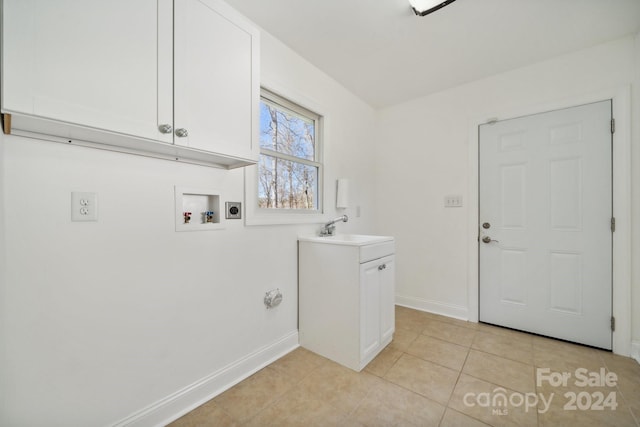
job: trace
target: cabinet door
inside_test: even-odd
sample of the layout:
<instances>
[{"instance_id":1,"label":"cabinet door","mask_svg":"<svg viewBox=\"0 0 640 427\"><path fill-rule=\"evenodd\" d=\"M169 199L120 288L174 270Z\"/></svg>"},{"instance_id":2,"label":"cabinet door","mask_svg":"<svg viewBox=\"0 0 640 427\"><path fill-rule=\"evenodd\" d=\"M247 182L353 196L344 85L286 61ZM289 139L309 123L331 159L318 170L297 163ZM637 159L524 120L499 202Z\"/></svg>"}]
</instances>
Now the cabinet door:
<instances>
[{"instance_id":1,"label":"cabinet door","mask_svg":"<svg viewBox=\"0 0 640 427\"><path fill-rule=\"evenodd\" d=\"M395 257L388 257L382 260L384 268L380 272L380 311L381 315L380 320L380 339L382 343L391 338L395 330Z\"/></svg>"},{"instance_id":2,"label":"cabinet door","mask_svg":"<svg viewBox=\"0 0 640 427\"><path fill-rule=\"evenodd\" d=\"M360 308L361 312L360 339L360 356L361 360L367 359L371 354L376 352L380 345L380 273L379 268L381 264L378 259L367 263L361 264L360 271L360 287L361 295Z\"/></svg>"},{"instance_id":3,"label":"cabinet door","mask_svg":"<svg viewBox=\"0 0 640 427\"><path fill-rule=\"evenodd\" d=\"M158 109L159 90L171 93L171 87L159 87L158 63L171 59L171 53L158 46L158 35L171 20L160 22L159 18L170 17L170 0L3 0L3 49L2 108L4 112L21 113L94 128L152 139L163 139L157 128L161 113Z\"/></svg>"},{"instance_id":4,"label":"cabinet door","mask_svg":"<svg viewBox=\"0 0 640 427\"><path fill-rule=\"evenodd\" d=\"M240 15L220 0L175 0L175 58L174 125L176 132L175 144L183 146L238 157L257 160L257 129L259 94L259 33ZM181 136L181 129L186 130L187 136Z\"/></svg>"}]
</instances>

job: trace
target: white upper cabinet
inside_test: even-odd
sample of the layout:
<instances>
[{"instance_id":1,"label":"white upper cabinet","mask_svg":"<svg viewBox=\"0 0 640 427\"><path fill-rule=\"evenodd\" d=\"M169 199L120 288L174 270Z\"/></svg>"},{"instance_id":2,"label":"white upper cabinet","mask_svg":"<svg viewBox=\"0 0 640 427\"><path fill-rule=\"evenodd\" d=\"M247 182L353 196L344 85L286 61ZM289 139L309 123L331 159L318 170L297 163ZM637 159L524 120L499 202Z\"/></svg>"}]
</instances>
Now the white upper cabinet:
<instances>
[{"instance_id":1,"label":"white upper cabinet","mask_svg":"<svg viewBox=\"0 0 640 427\"><path fill-rule=\"evenodd\" d=\"M154 0L79 1L75 0L4 0L3 63L3 110L14 113L21 113L101 129L153 139L157 138L158 1Z\"/></svg>"},{"instance_id":2,"label":"white upper cabinet","mask_svg":"<svg viewBox=\"0 0 640 427\"><path fill-rule=\"evenodd\" d=\"M215 0L184 0L175 2L175 41L174 92L176 144L207 151L219 149L240 157L253 157L252 135L258 124L258 113L259 89L257 31L232 9L223 2ZM185 129L189 134L185 137L179 137L179 129Z\"/></svg>"},{"instance_id":3,"label":"white upper cabinet","mask_svg":"<svg viewBox=\"0 0 640 427\"><path fill-rule=\"evenodd\" d=\"M97 143L99 147L232 168L256 162L258 154L257 129L259 94L259 33L248 21L220 0L3 0L2 112L11 114L11 132L47 135L90 146Z\"/></svg>"}]
</instances>

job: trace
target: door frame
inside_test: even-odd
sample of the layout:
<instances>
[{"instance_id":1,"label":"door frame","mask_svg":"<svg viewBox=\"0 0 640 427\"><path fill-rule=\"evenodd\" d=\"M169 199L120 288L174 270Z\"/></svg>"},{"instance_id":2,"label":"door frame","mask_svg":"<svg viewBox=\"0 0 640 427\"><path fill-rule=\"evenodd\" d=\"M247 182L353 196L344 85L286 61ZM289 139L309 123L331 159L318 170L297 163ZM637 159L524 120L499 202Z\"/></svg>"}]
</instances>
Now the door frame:
<instances>
[{"instance_id":1,"label":"door frame","mask_svg":"<svg viewBox=\"0 0 640 427\"><path fill-rule=\"evenodd\" d=\"M611 99L615 128L612 157L613 165L613 214L616 219L616 230L613 234L613 264L612 313L616 320L615 330L613 334L613 353L630 356L631 348L631 156L630 148L631 142L631 86L623 86L539 105L495 111L482 117L471 120L469 127L469 140L468 163L469 177L467 198L469 207L468 211L467 294L468 321L479 322L479 262L478 255L479 243L478 239L479 231L479 126L494 120L504 120L582 105Z\"/></svg>"}]
</instances>

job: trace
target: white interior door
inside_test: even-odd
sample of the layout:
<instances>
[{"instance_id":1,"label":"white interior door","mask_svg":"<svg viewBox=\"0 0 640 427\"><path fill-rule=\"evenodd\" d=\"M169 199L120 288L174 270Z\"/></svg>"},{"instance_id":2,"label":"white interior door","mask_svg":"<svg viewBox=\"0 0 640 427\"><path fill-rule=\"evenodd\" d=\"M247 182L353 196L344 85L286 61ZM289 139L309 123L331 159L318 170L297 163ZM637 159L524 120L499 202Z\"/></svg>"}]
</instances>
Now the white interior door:
<instances>
[{"instance_id":1,"label":"white interior door","mask_svg":"<svg viewBox=\"0 0 640 427\"><path fill-rule=\"evenodd\" d=\"M480 321L608 349L612 346L611 318L612 296L612 163L611 100L480 126L479 251L480 279Z\"/></svg>"}]
</instances>

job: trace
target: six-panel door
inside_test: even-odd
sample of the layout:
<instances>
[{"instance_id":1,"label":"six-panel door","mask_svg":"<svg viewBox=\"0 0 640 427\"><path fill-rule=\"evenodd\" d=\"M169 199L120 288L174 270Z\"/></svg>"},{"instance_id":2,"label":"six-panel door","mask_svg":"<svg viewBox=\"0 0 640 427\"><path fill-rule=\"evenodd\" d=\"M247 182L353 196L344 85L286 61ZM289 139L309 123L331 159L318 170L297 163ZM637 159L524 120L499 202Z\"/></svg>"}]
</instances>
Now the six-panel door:
<instances>
[{"instance_id":1,"label":"six-panel door","mask_svg":"<svg viewBox=\"0 0 640 427\"><path fill-rule=\"evenodd\" d=\"M611 101L595 103L480 126L480 320L486 322L604 348L611 349L612 251L611 112Z\"/></svg>"}]
</instances>

